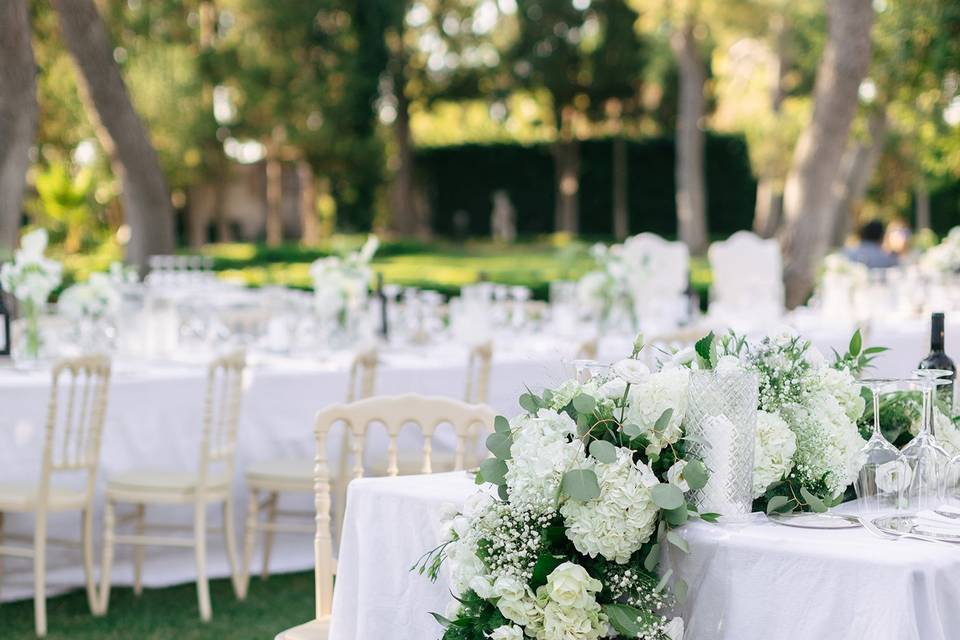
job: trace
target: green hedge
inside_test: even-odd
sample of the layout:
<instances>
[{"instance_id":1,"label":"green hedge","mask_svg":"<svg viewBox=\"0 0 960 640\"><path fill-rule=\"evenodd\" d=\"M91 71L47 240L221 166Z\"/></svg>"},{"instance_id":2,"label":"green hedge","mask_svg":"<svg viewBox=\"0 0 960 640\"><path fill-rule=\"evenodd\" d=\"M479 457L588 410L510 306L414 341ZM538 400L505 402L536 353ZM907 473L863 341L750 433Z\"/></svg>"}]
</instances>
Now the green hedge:
<instances>
[{"instance_id":1,"label":"green hedge","mask_svg":"<svg viewBox=\"0 0 960 640\"><path fill-rule=\"evenodd\" d=\"M469 213L469 235L489 235L492 193L499 189L506 189L517 212L518 232L524 234L553 232L554 168L549 145L492 144L488 145L471 144L417 150L415 161L419 180L425 185L433 213L432 226L435 232L445 235L455 234L454 215L459 209ZM631 233L649 231L668 236L676 236L676 220L674 178L674 143L672 138L649 138L628 142L628 200ZM709 227L711 235L725 236L751 226L754 206L756 185L750 169L746 143L742 136L708 134L706 152ZM612 140L601 139L581 142L580 211L581 234L591 236L608 236L612 234Z\"/></svg>"}]
</instances>

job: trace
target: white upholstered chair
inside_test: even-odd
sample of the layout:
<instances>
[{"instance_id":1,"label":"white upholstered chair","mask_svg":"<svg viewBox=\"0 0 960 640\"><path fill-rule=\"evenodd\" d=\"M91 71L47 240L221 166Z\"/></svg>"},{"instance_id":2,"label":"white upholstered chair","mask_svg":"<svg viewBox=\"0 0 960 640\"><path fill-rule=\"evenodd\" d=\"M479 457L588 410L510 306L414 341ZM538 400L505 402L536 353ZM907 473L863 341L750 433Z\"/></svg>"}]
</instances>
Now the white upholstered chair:
<instances>
[{"instance_id":1,"label":"white upholstered chair","mask_svg":"<svg viewBox=\"0 0 960 640\"><path fill-rule=\"evenodd\" d=\"M386 428L389 440L388 455L388 476L399 475L397 443L401 429L409 423L416 423L420 428L424 437L420 473L432 473L433 461L432 440L438 426L447 422L453 426L457 439L455 469L463 469L467 445L471 432L478 423L491 430L496 413L490 407L483 405L470 405L448 398L409 394L397 396L372 398L353 403L334 405L317 413L315 428L317 446L315 473L315 496L316 518L315 548L316 616L314 620L279 634L276 640L325 640L328 635L334 584L334 563L332 553L331 510L331 490L327 448L327 436L332 426L341 421L345 423L351 437L352 478L361 478L364 474L363 461L365 443L369 424L382 423Z\"/></svg>"},{"instance_id":2,"label":"white upholstered chair","mask_svg":"<svg viewBox=\"0 0 960 640\"><path fill-rule=\"evenodd\" d=\"M748 231L738 231L724 241L713 243L707 252L713 276L709 317L712 324L743 331L766 327L779 321L784 311L784 300L782 258L779 243L774 239L764 239Z\"/></svg>"},{"instance_id":3,"label":"white upholstered chair","mask_svg":"<svg viewBox=\"0 0 960 640\"><path fill-rule=\"evenodd\" d=\"M33 559L35 627L37 637L45 637L47 629L46 608L46 545L59 542L74 545L75 541L58 541L47 538L47 518L49 513L79 511L81 515L81 538L88 605L95 614L99 609L95 582L92 531L93 503L102 429L105 417L111 368L109 359L104 356L91 355L61 361L53 367L44 446L39 481L32 485L0 485L0 559L6 555ZM35 523L32 547L6 545L3 535L3 515L11 512L34 513ZM68 488L57 483L67 474L80 474L84 483L81 489Z\"/></svg>"},{"instance_id":4,"label":"white upholstered chair","mask_svg":"<svg viewBox=\"0 0 960 640\"><path fill-rule=\"evenodd\" d=\"M311 522L303 522L313 518L312 512L279 509L279 500L282 493L309 493L313 491L313 459L293 459L270 459L252 463L245 470L245 480L248 491L248 498L239 597L245 598L249 582L251 564L257 531L263 532L261 578L265 580L269 575L269 566L275 533L310 534L315 530ZM378 350L374 345L360 350L354 356L349 370L347 402L371 397L374 392L379 360ZM337 522L341 522L345 498L345 488L348 478L348 469L342 464L336 483L337 505ZM345 432L342 442L340 460L346 460L349 446L348 436ZM259 518L261 513L265 514L264 519ZM285 521L277 522L282 517Z\"/></svg>"},{"instance_id":5,"label":"white upholstered chair","mask_svg":"<svg viewBox=\"0 0 960 640\"><path fill-rule=\"evenodd\" d=\"M208 528L206 520L207 506L218 504L222 506L223 531L235 592L240 595L240 565L235 542L232 485L245 362L244 353L238 352L213 360L209 366L199 454L199 465L196 472L177 472L140 470L119 474L107 479L105 513L103 563L101 579L100 614L106 613L109 603L114 546L118 544L132 545L134 549L134 591L138 596L142 591L142 568L145 545L153 545L193 548L197 567L197 588L200 617L207 622L212 616L206 566ZM149 534L148 530L171 529L168 525L150 525L145 520L146 505L179 505L193 507L193 537ZM133 516L116 521L116 506L120 503L134 505ZM118 534L116 525L130 521L135 525L133 534Z\"/></svg>"},{"instance_id":6,"label":"white upholstered chair","mask_svg":"<svg viewBox=\"0 0 960 640\"><path fill-rule=\"evenodd\" d=\"M685 243L669 241L653 233L641 233L627 239L622 246L622 257L629 270L627 276L634 298L634 310L642 330L651 333L671 330L685 320L688 311L686 293L689 282L689 251Z\"/></svg>"}]
</instances>

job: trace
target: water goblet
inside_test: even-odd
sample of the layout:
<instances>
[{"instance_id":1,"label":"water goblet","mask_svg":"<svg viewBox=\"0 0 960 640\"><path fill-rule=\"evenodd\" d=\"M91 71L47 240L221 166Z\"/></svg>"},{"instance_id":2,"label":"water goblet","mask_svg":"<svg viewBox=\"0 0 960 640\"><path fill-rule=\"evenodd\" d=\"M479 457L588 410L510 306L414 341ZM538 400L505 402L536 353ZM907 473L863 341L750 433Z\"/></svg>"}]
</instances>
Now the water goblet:
<instances>
[{"instance_id":1,"label":"water goblet","mask_svg":"<svg viewBox=\"0 0 960 640\"><path fill-rule=\"evenodd\" d=\"M902 451L904 458L910 466L912 474L907 492L906 504L910 510L919 510L936 508L944 499L945 477L950 458L935 436L933 421L933 398L936 387L942 384L949 384L948 380L938 379L950 371L932 370L916 370L916 378L912 383L915 388L921 391L923 400L921 426L919 433Z\"/></svg>"},{"instance_id":2,"label":"water goblet","mask_svg":"<svg viewBox=\"0 0 960 640\"><path fill-rule=\"evenodd\" d=\"M872 378L859 381L871 391L873 410L873 432L870 438L860 452L860 469L854 483L855 492L863 510L873 512L895 508L901 503L903 495L909 484L910 469L900 451L886 440L882 434L880 424L880 397L883 392L891 390L897 381L889 378Z\"/></svg>"}]
</instances>

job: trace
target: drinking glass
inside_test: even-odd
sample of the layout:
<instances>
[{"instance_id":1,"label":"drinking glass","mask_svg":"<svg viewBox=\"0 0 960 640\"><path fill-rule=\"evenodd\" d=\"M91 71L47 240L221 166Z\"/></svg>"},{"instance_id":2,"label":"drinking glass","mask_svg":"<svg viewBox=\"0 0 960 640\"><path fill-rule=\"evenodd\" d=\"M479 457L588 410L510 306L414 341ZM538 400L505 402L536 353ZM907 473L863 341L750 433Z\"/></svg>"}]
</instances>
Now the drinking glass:
<instances>
[{"instance_id":1,"label":"drinking glass","mask_svg":"<svg viewBox=\"0 0 960 640\"><path fill-rule=\"evenodd\" d=\"M939 443L934 433L933 416L934 405L933 400L936 387L950 382L939 378L952 373L944 370L927 369L915 371L916 378L912 386L921 391L923 400L922 416L920 432L901 452L911 469L912 474L907 492L906 505L912 511L936 508L943 501L947 466L950 460L949 456Z\"/></svg>"},{"instance_id":2,"label":"drinking glass","mask_svg":"<svg viewBox=\"0 0 960 640\"><path fill-rule=\"evenodd\" d=\"M898 380L886 378L861 379L860 383L871 391L873 410L873 432L870 438L860 452L861 466L854 484L856 495L863 511L874 512L896 508L901 504L904 493L908 487L910 475L910 468L899 450L887 441L882 434L880 423L880 400L881 394L892 389Z\"/></svg>"}]
</instances>

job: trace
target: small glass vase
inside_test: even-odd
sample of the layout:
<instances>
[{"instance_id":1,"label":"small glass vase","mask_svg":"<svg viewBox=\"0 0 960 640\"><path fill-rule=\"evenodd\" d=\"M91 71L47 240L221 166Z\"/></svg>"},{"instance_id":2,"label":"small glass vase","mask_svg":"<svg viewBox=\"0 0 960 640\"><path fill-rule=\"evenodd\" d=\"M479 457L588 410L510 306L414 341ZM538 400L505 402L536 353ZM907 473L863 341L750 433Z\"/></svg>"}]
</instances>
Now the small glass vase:
<instances>
[{"instance_id":1,"label":"small glass vase","mask_svg":"<svg viewBox=\"0 0 960 640\"><path fill-rule=\"evenodd\" d=\"M692 501L700 512L718 513L727 516L742 516L751 513L755 440L758 400L758 378L754 372L740 369L723 373L712 370L690 371L687 407L684 424L687 441L687 458L701 460L708 471L708 479L705 487L692 492Z\"/></svg>"},{"instance_id":2,"label":"small glass vase","mask_svg":"<svg viewBox=\"0 0 960 640\"><path fill-rule=\"evenodd\" d=\"M40 321L44 305L28 300L24 300L20 302L21 317L14 321L12 332L14 336L12 357L17 368L31 368L36 367L43 356L44 338Z\"/></svg>"}]
</instances>

